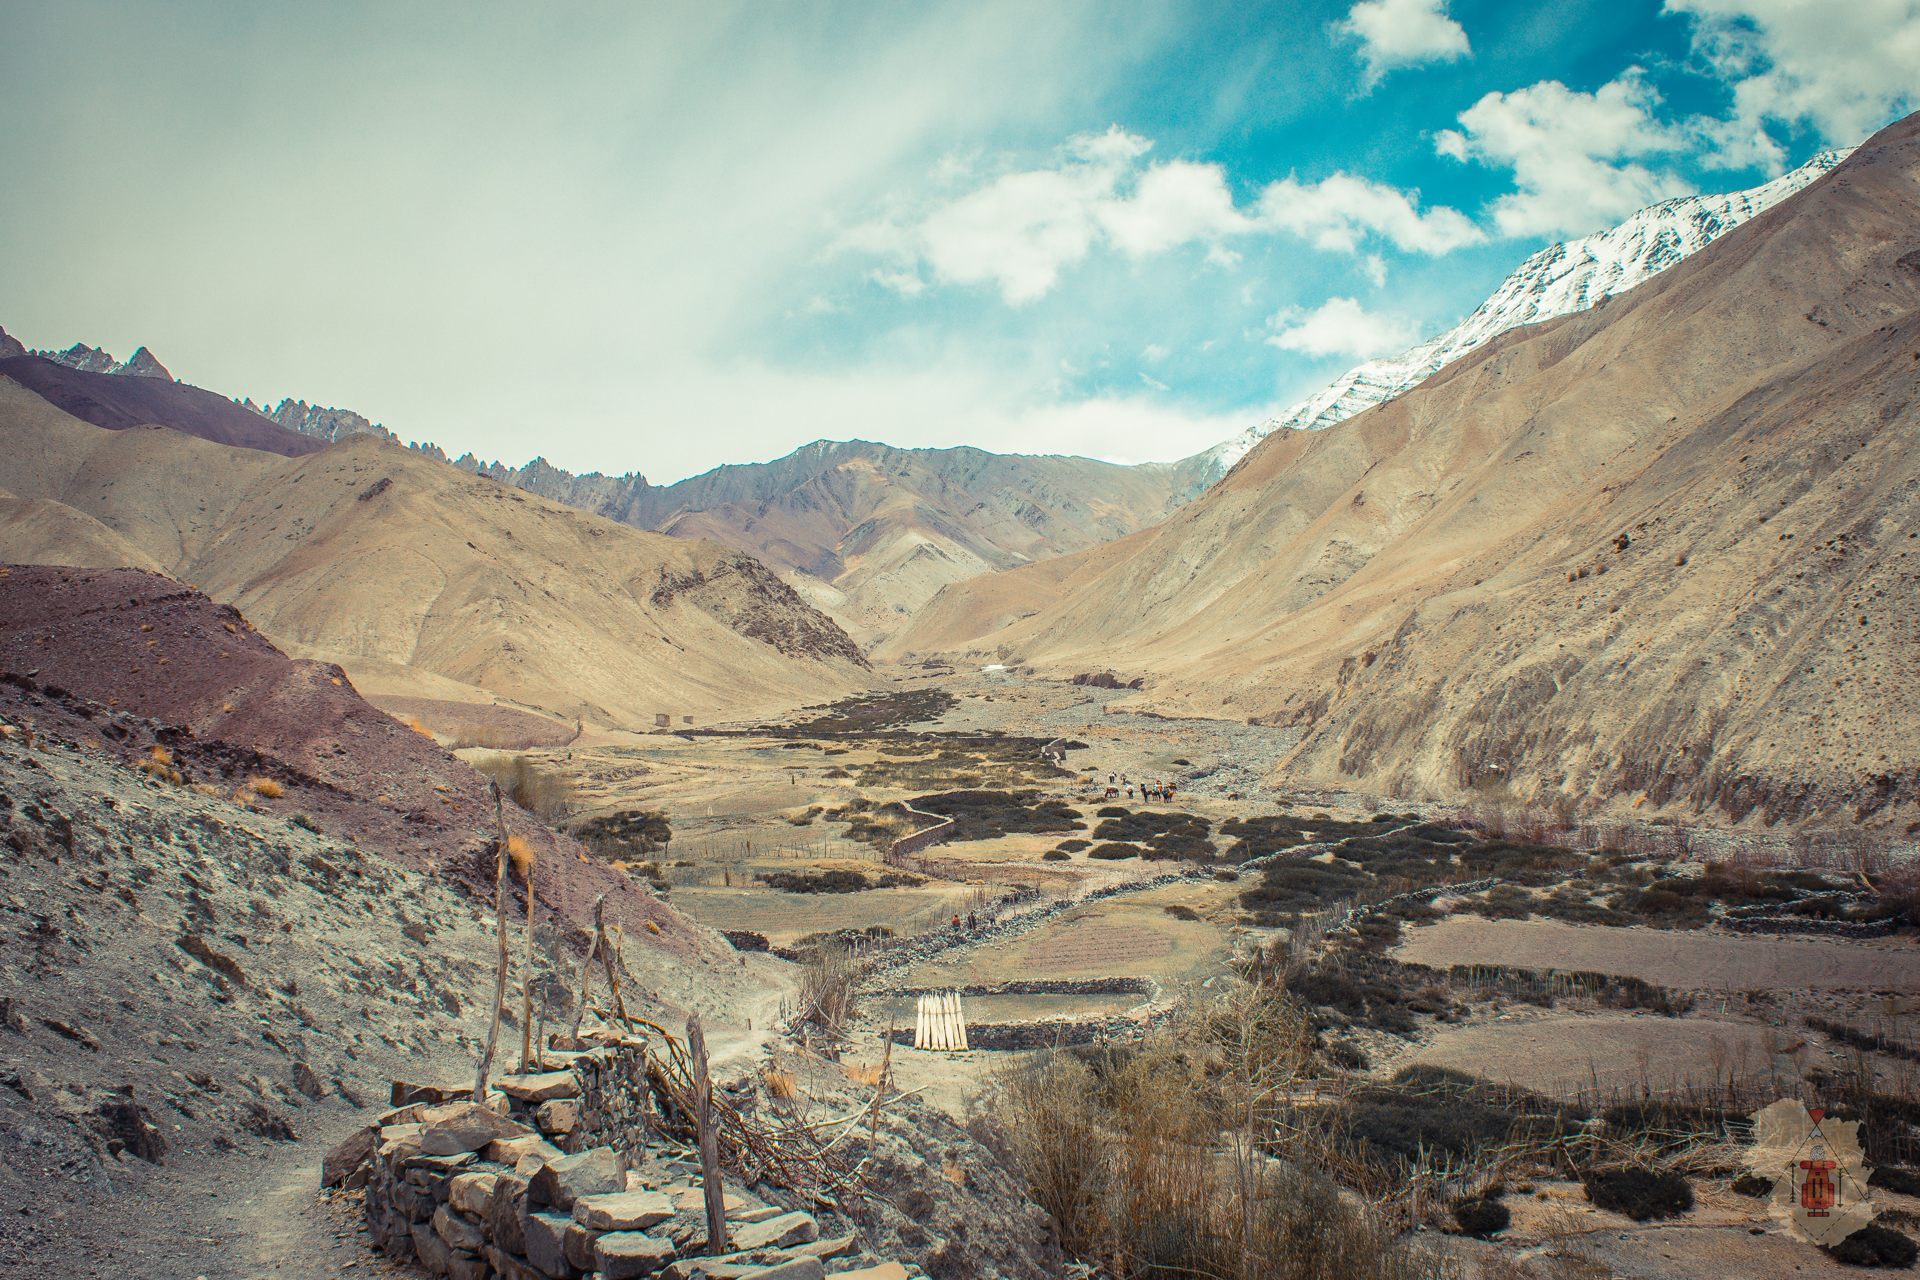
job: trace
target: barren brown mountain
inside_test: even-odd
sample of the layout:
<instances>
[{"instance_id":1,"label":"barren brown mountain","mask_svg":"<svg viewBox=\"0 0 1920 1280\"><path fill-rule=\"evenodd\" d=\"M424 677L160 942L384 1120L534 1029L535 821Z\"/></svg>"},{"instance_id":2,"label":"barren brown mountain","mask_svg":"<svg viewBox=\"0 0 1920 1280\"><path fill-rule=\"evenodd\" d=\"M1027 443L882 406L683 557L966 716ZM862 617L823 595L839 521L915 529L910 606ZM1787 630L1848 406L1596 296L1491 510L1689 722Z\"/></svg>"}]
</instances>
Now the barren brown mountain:
<instances>
[{"instance_id":1,"label":"barren brown mountain","mask_svg":"<svg viewBox=\"0 0 1920 1280\"><path fill-rule=\"evenodd\" d=\"M820 441L771 462L724 466L671 485L653 486L638 476L573 475L539 460L514 469L464 456L457 464L508 484L640 527L737 546L763 561L865 645L877 645L900 629L944 585L1098 545L1155 524L1199 492L1205 479L1205 460L1126 466L1079 457L993 454L976 448L908 449L865 441Z\"/></svg>"},{"instance_id":2,"label":"barren brown mountain","mask_svg":"<svg viewBox=\"0 0 1920 1280\"><path fill-rule=\"evenodd\" d=\"M1593 310L1509 334L1397 400L1326 431L1274 435L1203 498L1129 544L948 588L895 650L988 655L1062 674L1099 667L1148 676L1147 706L1300 725L1306 734L1284 766L1291 779L1426 796L1715 809L1730 817L1911 822L1920 793L1914 672L1920 653L1920 407L1920 117L1885 129L1831 175L1648 283ZM1066 595L989 632L976 619L1011 619L1044 601L1058 582Z\"/></svg>"},{"instance_id":3,"label":"barren brown mountain","mask_svg":"<svg viewBox=\"0 0 1920 1280\"><path fill-rule=\"evenodd\" d=\"M642 532L510 489L366 435L299 457L217 443L167 428L104 429L76 419L9 377L0 379L0 487L15 499L0 510L4 558L85 565L155 566L240 608L290 654L340 662L370 696L408 696L463 702L508 701L563 717L633 726L787 707L866 684L865 662L847 636L754 559L712 544ZM62 370L73 378L133 382Z\"/></svg>"}]
</instances>

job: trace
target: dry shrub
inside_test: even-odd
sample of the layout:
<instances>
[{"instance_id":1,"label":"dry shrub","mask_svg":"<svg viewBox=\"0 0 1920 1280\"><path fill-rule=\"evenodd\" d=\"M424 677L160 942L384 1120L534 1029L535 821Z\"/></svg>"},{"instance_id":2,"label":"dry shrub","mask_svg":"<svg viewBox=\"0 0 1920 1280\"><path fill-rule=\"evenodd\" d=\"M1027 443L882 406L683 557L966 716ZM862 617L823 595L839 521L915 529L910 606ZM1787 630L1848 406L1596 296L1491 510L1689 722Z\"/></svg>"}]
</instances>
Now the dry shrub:
<instances>
[{"instance_id":1,"label":"dry shrub","mask_svg":"<svg viewBox=\"0 0 1920 1280\"><path fill-rule=\"evenodd\" d=\"M1286 1146L1278 1115L1311 1059L1311 1028L1298 1008L1281 993L1247 986L1190 1013L1173 1032L1124 1057L1113 1051L1093 1064L1067 1051L1043 1052L1007 1073L1001 1082L1009 1144L1037 1203L1053 1216L1068 1252L1119 1279L1179 1274L1238 1280L1411 1280L1442 1275L1440 1263L1396 1239L1379 1212L1345 1197L1329 1177L1274 1154Z\"/></svg>"},{"instance_id":2,"label":"dry shrub","mask_svg":"<svg viewBox=\"0 0 1920 1280\"><path fill-rule=\"evenodd\" d=\"M524 884L535 861L535 852L525 839L517 834L510 834L507 840L506 851L514 873Z\"/></svg>"},{"instance_id":3,"label":"dry shrub","mask_svg":"<svg viewBox=\"0 0 1920 1280\"><path fill-rule=\"evenodd\" d=\"M798 1096L797 1076L793 1073L770 1064L764 1070L764 1080L769 1095L777 1100L790 1101Z\"/></svg>"},{"instance_id":4,"label":"dry shrub","mask_svg":"<svg viewBox=\"0 0 1920 1280\"><path fill-rule=\"evenodd\" d=\"M881 1063L858 1063L845 1066L846 1074L853 1083L870 1087L879 1086L886 1072L886 1067Z\"/></svg>"},{"instance_id":5,"label":"dry shrub","mask_svg":"<svg viewBox=\"0 0 1920 1280\"><path fill-rule=\"evenodd\" d=\"M284 795L284 788L282 784L273 779L261 776L254 776L247 779L245 787L255 794L269 799L278 798Z\"/></svg>"},{"instance_id":6,"label":"dry shrub","mask_svg":"<svg viewBox=\"0 0 1920 1280\"><path fill-rule=\"evenodd\" d=\"M556 823L569 815L573 807L574 795L571 783L558 772L542 767L526 755L502 755L483 756L474 762L476 768L493 780L513 803L549 823Z\"/></svg>"},{"instance_id":7,"label":"dry shrub","mask_svg":"<svg viewBox=\"0 0 1920 1280\"><path fill-rule=\"evenodd\" d=\"M831 944L822 944L814 947L808 956L801 977L798 1021L815 1026L836 1035L847 1025L852 1013L857 992L858 967L847 947Z\"/></svg>"},{"instance_id":8,"label":"dry shrub","mask_svg":"<svg viewBox=\"0 0 1920 1280\"><path fill-rule=\"evenodd\" d=\"M434 737L433 731L426 726L417 716L408 716L402 722L406 727L423 736L430 738Z\"/></svg>"}]
</instances>

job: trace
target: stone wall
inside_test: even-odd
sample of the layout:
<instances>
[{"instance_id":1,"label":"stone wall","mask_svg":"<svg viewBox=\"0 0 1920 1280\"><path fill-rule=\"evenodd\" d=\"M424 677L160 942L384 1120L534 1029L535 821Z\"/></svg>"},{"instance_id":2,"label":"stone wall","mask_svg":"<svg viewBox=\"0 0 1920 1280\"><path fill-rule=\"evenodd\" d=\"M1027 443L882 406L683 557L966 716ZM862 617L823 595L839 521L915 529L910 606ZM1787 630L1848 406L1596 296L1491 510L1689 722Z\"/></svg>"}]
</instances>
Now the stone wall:
<instances>
[{"instance_id":1,"label":"stone wall","mask_svg":"<svg viewBox=\"0 0 1920 1280\"><path fill-rule=\"evenodd\" d=\"M470 1087L395 1084L391 1112L329 1156L322 1181L350 1188L365 1185L365 1217L373 1244L391 1258L455 1280L633 1280L657 1275L663 1280L825 1280L830 1262L843 1280L905 1280L918 1271L862 1253L854 1235L824 1240L812 1214L784 1209L729 1183L724 1194L730 1252L708 1257L704 1195L692 1153L649 1142L652 1101L644 1042L607 1034L578 1052L546 1051L541 1072L501 1077L484 1105L472 1102Z\"/></svg>"},{"instance_id":2,"label":"stone wall","mask_svg":"<svg viewBox=\"0 0 1920 1280\"><path fill-rule=\"evenodd\" d=\"M902 865L906 858L928 847L946 840L956 825L956 820L950 817L922 812L903 805L907 812L914 817L928 819L932 825L895 840L889 847L886 858L889 864Z\"/></svg>"}]
</instances>

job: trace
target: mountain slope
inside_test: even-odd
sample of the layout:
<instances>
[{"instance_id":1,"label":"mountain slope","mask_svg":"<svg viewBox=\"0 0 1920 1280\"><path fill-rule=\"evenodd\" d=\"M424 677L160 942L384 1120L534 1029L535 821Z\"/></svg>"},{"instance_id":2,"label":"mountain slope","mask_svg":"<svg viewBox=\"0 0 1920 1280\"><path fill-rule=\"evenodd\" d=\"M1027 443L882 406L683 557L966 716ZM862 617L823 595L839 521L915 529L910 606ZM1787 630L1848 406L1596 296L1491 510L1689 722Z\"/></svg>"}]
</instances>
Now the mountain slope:
<instances>
[{"instance_id":1,"label":"mountain slope","mask_svg":"<svg viewBox=\"0 0 1920 1280\"><path fill-rule=\"evenodd\" d=\"M118 430L138 426L162 425L212 442L292 456L317 452L324 444L271 422L217 394L168 379L124 375L117 369L85 370L35 355L0 359L0 375L75 417L99 427Z\"/></svg>"},{"instance_id":2,"label":"mountain slope","mask_svg":"<svg viewBox=\"0 0 1920 1280\"><path fill-rule=\"evenodd\" d=\"M471 476L367 435L297 459L223 446L160 428L107 431L76 420L7 379L0 379L0 486L21 498L55 501L110 530L169 573L239 607L289 653L338 661L369 691L482 700L491 695L567 717L644 727L659 713L701 717L786 707L867 682L860 653L842 632L751 558L710 544L635 531Z\"/></svg>"},{"instance_id":3,"label":"mountain slope","mask_svg":"<svg viewBox=\"0 0 1920 1280\"><path fill-rule=\"evenodd\" d=\"M1614 797L1770 819L1888 820L1915 816L1920 767L1911 733L1920 693L1904 676L1920 659L1920 385L1920 116L1885 130L1825 179L1607 305L1504 335L1400 397L1324 431L1277 433L1225 479L1052 606L964 647L1065 674L1098 666L1149 674L1149 702L1165 708L1298 724L1307 731L1286 765L1290 779L1452 799L1479 793L1524 801L1603 802Z\"/></svg>"},{"instance_id":4,"label":"mountain slope","mask_svg":"<svg viewBox=\"0 0 1920 1280\"><path fill-rule=\"evenodd\" d=\"M974 448L904 449L863 441L818 441L773 462L722 467L669 486L652 486L642 477L575 476L537 459L521 469L480 463L469 455L455 463L500 481L634 526L716 541L746 550L777 570L809 600L869 645L886 639L942 587L980 574L1069 553L1133 533L1161 519L1200 491L1200 469L1194 464L1123 466L1083 458L994 454Z\"/></svg>"},{"instance_id":5,"label":"mountain slope","mask_svg":"<svg viewBox=\"0 0 1920 1280\"><path fill-rule=\"evenodd\" d=\"M633 527L714 541L749 553L772 567L805 597L870 647L894 633L943 585L1079 550L1147 528L1196 495L1210 478L1205 459L1127 467L1078 457L992 454L975 448L905 449L864 441L818 441L771 462L725 466L671 485L654 486L639 473L575 475L540 458L514 468L467 453L453 460L432 443L408 445L423 456ZM83 344L61 353L33 353L0 330L0 374L7 374L87 422L109 427L157 423L223 442L294 456L359 436L400 443L393 432L353 411L284 398L272 410L172 382L144 347L126 364ZM143 375L152 369L157 377L106 385L94 375Z\"/></svg>"},{"instance_id":6,"label":"mountain slope","mask_svg":"<svg viewBox=\"0 0 1920 1280\"><path fill-rule=\"evenodd\" d=\"M1395 397L1503 333L1516 328L1584 310L1640 284L1695 253L1715 239L1809 185L1843 161L1849 151L1820 152L1806 164L1761 186L1733 193L1675 198L1640 210L1614 228L1571 242L1554 244L1530 256L1462 323L1395 356L1363 363L1289 410L1199 455L1210 479L1223 475L1265 437L1281 429L1323 429Z\"/></svg>"}]
</instances>

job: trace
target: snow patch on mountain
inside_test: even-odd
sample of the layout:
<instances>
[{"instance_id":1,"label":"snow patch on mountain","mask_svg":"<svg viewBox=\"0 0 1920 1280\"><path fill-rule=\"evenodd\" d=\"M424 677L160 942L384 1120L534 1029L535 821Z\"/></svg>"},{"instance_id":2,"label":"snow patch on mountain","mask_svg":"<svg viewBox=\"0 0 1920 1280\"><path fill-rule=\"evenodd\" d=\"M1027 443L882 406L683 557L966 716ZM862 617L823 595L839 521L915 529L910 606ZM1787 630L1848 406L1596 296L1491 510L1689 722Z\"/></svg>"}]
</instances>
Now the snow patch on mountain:
<instances>
[{"instance_id":1,"label":"snow patch on mountain","mask_svg":"<svg viewBox=\"0 0 1920 1280\"><path fill-rule=\"evenodd\" d=\"M1528 258L1476 310L1458 325L1395 356L1363 363L1281 414L1201 454L1211 480L1223 476L1263 439L1281 429L1311 430L1331 426L1404 393L1445 366L1512 329L1591 308L1604 299L1624 292L1679 262L1726 233L1817 180L1852 153L1850 149L1821 152L1803 166L1756 188L1726 194L1682 197L1643 208L1612 229L1574 241L1551 245Z\"/></svg>"}]
</instances>

